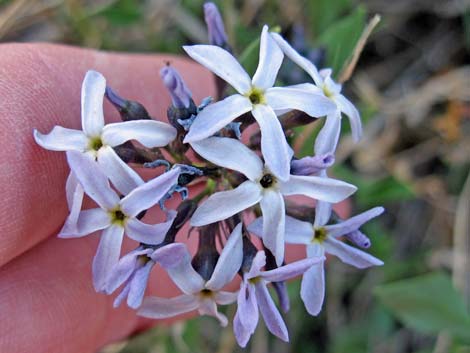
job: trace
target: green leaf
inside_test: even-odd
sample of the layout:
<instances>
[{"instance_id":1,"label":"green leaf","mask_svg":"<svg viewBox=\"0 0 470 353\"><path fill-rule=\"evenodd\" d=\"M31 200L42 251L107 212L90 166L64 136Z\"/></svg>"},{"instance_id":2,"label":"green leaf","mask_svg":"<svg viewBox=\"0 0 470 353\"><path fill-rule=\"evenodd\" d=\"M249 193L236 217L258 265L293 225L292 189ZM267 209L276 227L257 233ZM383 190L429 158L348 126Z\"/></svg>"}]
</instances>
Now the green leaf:
<instances>
[{"instance_id":1,"label":"green leaf","mask_svg":"<svg viewBox=\"0 0 470 353\"><path fill-rule=\"evenodd\" d=\"M436 333L445 331L459 338L466 340L470 340L470 317L467 312L465 305L461 296L454 288L448 275L438 272L436 272L379 286L375 289L374 293L384 305L408 327L427 333Z\"/></svg>"},{"instance_id":2,"label":"green leaf","mask_svg":"<svg viewBox=\"0 0 470 353\"><path fill-rule=\"evenodd\" d=\"M313 1L307 1L307 9L309 16L311 20L312 29L315 36L323 32L332 24L344 13L351 9L351 0L317 0Z\"/></svg>"},{"instance_id":3,"label":"green leaf","mask_svg":"<svg viewBox=\"0 0 470 353\"><path fill-rule=\"evenodd\" d=\"M133 24L139 21L142 17L141 8L137 6L135 2L131 0L117 0L113 5L98 13L98 15L103 16L110 22L114 25L128 25Z\"/></svg>"},{"instance_id":4,"label":"green leaf","mask_svg":"<svg viewBox=\"0 0 470 353\"><path fill-rule=\"evenodd\" d=\"M366 24L366 9L362 6L358 6L354 12L331 25L320 35L317 41L317 44L325 46L327 51L326 60L327 66L331 67L334 73L338 74L346 61L351 55L358 40Z\"/></svg>"}]
</instances>

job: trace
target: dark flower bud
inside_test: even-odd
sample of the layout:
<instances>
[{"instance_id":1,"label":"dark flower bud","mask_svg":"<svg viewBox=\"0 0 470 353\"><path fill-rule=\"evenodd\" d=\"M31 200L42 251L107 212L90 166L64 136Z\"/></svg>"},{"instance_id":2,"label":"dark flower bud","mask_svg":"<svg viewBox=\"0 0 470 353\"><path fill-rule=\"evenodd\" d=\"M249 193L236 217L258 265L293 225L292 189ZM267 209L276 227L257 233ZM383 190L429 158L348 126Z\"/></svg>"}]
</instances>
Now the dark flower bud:
<instances>
[{"instance_id":1,"label":"dark flower bud","mask_svg":"<svg viewBox=\"0 0 470 353\"><path fill-rule=\"evenodd\" d=\"M192 261L192 265L195 270L200 274L203 279L207 281L211 278L219 257L219 254L216 248L215 240L219 232L219 223L214 223L209 225L199 228L199 241L198 248L197 252Z\"/></svg>"},{"instance_id":2,"label":"dark flower bud","mask_svg":"<svg viewBox=\"0 0 470 353\"><path fill-rule=\"evenodd\" d=\"M125 121L136 120L151 119L150 115L146 109L141 103L134 101L124 99L120 96L107 85L105 93L106 98L114 105L119 112L122 120Z\"/></svg>"}]
</instances>

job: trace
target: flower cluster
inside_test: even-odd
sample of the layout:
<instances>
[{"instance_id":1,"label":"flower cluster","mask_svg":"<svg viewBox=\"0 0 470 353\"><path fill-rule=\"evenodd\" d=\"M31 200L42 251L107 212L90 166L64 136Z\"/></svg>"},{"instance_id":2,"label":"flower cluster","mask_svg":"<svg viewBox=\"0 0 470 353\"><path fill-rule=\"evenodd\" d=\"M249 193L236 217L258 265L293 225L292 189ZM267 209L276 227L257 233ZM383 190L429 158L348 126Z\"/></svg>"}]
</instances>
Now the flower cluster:
<instances>
[{"instance_id":1,"label":"flower cluster","mask_svg":"<svg viewBox=\"0 0 470 353\"><path fill-rule=\"evenodd\" d=\"M354 185L328 177L328 169L334 164L343 113L349 118L353 139L361 139L361 123L359 113L351 102L341 94L341 85L333 81L330 69L318 70L315 65L297 52L283 37L264 26L261 34L258 68L251 79L232 54L219 12L211 2L204 6L211 45L184 46L185 53L218 76L220 100L214 103L210 97L197 105L183 79L168 63L159 73L173 103L168 109L169 124L154 120L140 103L122 98L106 82L100 72L88 71L82 85L81 108L82 131L56 126L47 135L34 130L35 141L48 150L65 151L71 171L66 184L66 195L70 212L59 234L61 238L82 237L101 230L100 242L93 261L93 283L96 291L111 294L121 288L114 302L116 307L124 300L142 316L161 319L196 310L201 314L216 317L222 326L228 325L228 318L218 311L218 306L237 302L238 307L232 324L238 343L244 348L257 325L260 311L269 331L288 342L287 327L268 290L268 283L273 285L283 312L290 308L284 281L302 275L300 295L308 312L316 316L321 310L325 292L324 273L325 253L335 255L343 262L359 268L382 265L380 260L342 241L341 236L357 247L368 248L371 242L359 229L366 222L382 213L383 209L378 207L345 220L338 217L331 207L357 191ZM326 118L316 139L311 156L298 159L289 144L287 132L290 128L312 122L321 116ZM180 289L182 295L172 298L144 297L151 270L156 265L161 266ZM279 69L286 57L309 75L313 81L284 87L275 85ZM176 241L186 223L198 230L200 240L193 256L184 242ZM303 259L286 264L284 244L304 244L306 254ZM104 124L103 102L106 97L118 111L124 122ZM130 165L163 170L158 176L145 182ZM146 212L155 207L166 217L158 223L145 222ZM139 243L133 251L121 256L121 246L124 235ZM286 199L292 195L302 195L312 199L311 206L300 206ZM204 190L196 194L188 186L196 182L206 182ZM83 201L85 194L96 203L96 207L84 209ZM165 201L183 199L175 210L166 208Z\"/></svg>"}]
</instances>

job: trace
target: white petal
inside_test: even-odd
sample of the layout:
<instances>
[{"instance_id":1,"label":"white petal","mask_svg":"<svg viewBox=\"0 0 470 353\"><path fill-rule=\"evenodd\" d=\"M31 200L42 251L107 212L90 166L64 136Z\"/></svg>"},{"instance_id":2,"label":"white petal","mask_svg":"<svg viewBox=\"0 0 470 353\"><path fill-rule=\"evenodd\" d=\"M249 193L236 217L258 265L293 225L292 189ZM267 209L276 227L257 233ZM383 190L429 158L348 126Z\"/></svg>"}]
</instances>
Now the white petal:
<instances>
[{"instance_id":1,"label":"white petal","mask_svg":"<svg viewBox=\"0 0 470 353\"><path fill-rule=\"evenodd\" d=\"M94 287L97 292L105 291L105 288L108 276L110 275L113 268L118 262L120 254L124 230L121 226L112 225L105 229L102 233L97 251L92 264L93 278L93 283Z\"/></svg>"},{"instance_id":2,"label":"white petal","mask_svg":"<svg viewBox=\"0 0 470 353\"><path fill-rule=\"evenodd\" d=\"M81 111L82 127L87 136L92 137L100 136L104 125L103 107L103 103L106 86L106 80L100 73L91 70L86 73L82 86L81 97Z\"/></svg>"},{"instance_id":3,"label":"white petal","mask_svg":"<svg viewBox=\"0 0 470 353\"><path fill-rule=\"evenodd\" d=\"M176 212L165 222L157 224L152 224L152 225L144 223L135 218L131 218L126 222L125 229L127 235L131 238L141 243L152 245L156 245L160 244L164 240L165 236L172 224L176 215Z\"/></svg>"},{"instance_id":4,"label":"white petal","mask_svg":"<svg viewBox=\"0 0 470 353\"><path fill-rule=\"evenodd\" d=\"M223 314L218 312L217 308L217 304L213 299L209 298L201 300L200 299L198 311L200 315L206 315L214 317L217 319L222 327L226 327L228 323L228 321L227 317Z\"/></svg>"},{"instance_id":5,"label":"white petal","mask_svg":"<svg viewBox=\"0 0 470 353\"><path fill-rule=\"evenodd\" d=\"M122 195L126 195L136 188L144 182L137 173L122 160L110 146L106 146L99 149L97 156L97 160L103 171L108 177L112 183Z\"/></svg>"},{"instance_id":6,"label":"white petal","mask_svg":"<svg viewBox=\"0 0 470 353\"><path fill-rule=\"evenodd\" d=\"M73 172L70 172L66 182L66 195L68 207L70 212L68 217L66 221L72 227L76 226L83 201L84 191L82 187L79 183Z\"/></svg>"},{"instance_id":7,"label":"white petal","mask_svg":"<svg viewBox=\"0 0 470 353\"><path fill-rule=\"evenodd\" d=\"M200 141L191 143L192 148L200 155L209 161L217 165L243 173L246 177L253 181L261 178L263 170L263 164L258 156L250 149L236 139L223 137L211 137Z\"/></svg>"},{"instance_id":8,"label":"white petal","mask_svg":"<svg viewBox=\"0 0 470 353\"><path fill-rule=\"evenodd\" d=\"M209 45L194 45L192 46L183 46L183 48L190 57L220 77L227 82L239 92L243 94L248 92L251 87L251 79L235 58L228 52L220 47Z\"/></svg>"},{"instance_id":9,"label":"white petal","mask_svg":"<svg viewBox=\"0 0 470 353\"><path fill-rule=\"evenodd\" d=\"M305 90L297 88L285 87L274 87L267 90L265 94L265 97L269 106L271 106L274 110L279 111L290 109L294 109L302 111L313 117L321 117L333 112L337 109L336 105L329 99L323 95L310 90Z\"/></svg>"},{"instance_id":10,"label":"white petal","mask_svg":"<svg viewBox=\"0 0 470 353\"><path fill-rule=\"evenodd\" d=\"M108 214L100 208L94 208L96 209L91 209L80 211L77 218L71 220L67 219L63 227L59 233L57 237L64 238L69 238L80 237L85 236L94 232L101 229L107 228L111 224L111 220Z\"/></svg>"},{"instance_id":11,"label":"white petal","mask_svg":"<svg viewBox=\"0 0 470 353\"><path fill-rule=\"evenodd\" d=\"M314 265L316 265L326 260L324 256L320 257L316 256L317 257L309 257L301 260L295 261L271 270L265 271L262 274L263 279L269 282L277 282L286 281L302 274L312 267Z\"/></svg>"},{"instance_id":12,"label":"white petal","mask_svg":"<svg viewBox=\"0 0 470 353\"><path fill-rule=\"evenodd\" d=\"M336 238L359 229L361 226L370 220L380 215L384 212L384 207L375 207L370 209L355 216L335 224L326 226L327 231L329 236Z\"/></svg>"},{"instance_id":13,"label":"white petal","mask_svg":"<svg viewBox=\"0 0 470 353\"><path fill-rule=\"evenodd\" d=\"M81 131L72 129L64 128L60 126L55 126L49 134L41 134L38 130L34 129L33 132L34 137L37 144L46 149L56 151L64 151L73 150L77 151L84 152L88 144L88 139L85 134Z\"/></svg>"},{"instance_id":14,"label":"white petal","mask_svg":"<svg viewBox=\"0 0 470 353\"><path fill-rule=\"evenodd\" d=\"M201 226L223 220L258 203L261 198L261 192L260 187L258 184L248 180L243 183L233 190L218 192L212 195L197 208L191 219L191 226Z\"/></svg>"},{"instance_id":15,"label":"white petal","mask_svg":"<svg viewBox=\"0 0 470 353\"><path fill-rule=\"evenodd\" d=\"M217 304L222 305L228 305L233 303L237 300L238 294L238 292L219 291L215 293L215 297L214 298Z\"/></svg>"},{"instance_id":16,"label":"white petal","mask_svg":"<svg viewBox=\"0 0 470 353\"><path fill-rule=\"evenodd\" d=\"M268 32L268 26L264 25L261 36L260 43L259 63L256 71L253 77L252 82L253 86L264 90L273 86L277 75L283 60L283 53L279 47Z\"/></svg>"},{"instance_id":17,"label":"white petal","mask_svg":"<svg viewBox=\"0 0 470 353\"><path fill-rule=\"evenodd\" d=\"M144 298L143 302L140 308L138 309L137 314L144 317L156 319L160 319L172 317L195 310L199 305L198 301L193 295L182 295L177 297L171 298L148 297Z\"/></svg>"},{"instance_id":18,"label":"white petal","mask_svg":"<svg viewBox=\"0 0 470 353\"><path fill-rule=\"evenodd\" d=\"M243 258L242 224L240 222L234 229L228 239L221 253L210 279L206 284L206 288L215 291L217 291L230 282L235 276L240 268Z\"/></svg>"},{"instance_id":19,"label":"white petal","mask_svg":"<svg viewBox=\"0 0 470 353\"><path fill-rule=\"evenodd\" d=\"M329 220L331 216L332 208L332 204L324 201L318 200L315 206L315 214L314 227L319 227L323 226L328 223Z\"/></svg>"},{"instance_id":20,"label":"white petal","mask_svg":"<svg viewBox=\"0 0 470 353\"><path fill-rule=\"evenodd\" d=\"M271 190L266 190L260 202L260 204L263 216L263 244L272 252L275 257L277 265L281 266L284 259L284 243L285 221L285 209L284 200L282 194L277 191Z\"/></svg>"},{"instance_id":21,"label":"white petal","mask_svg":"<svg viewBox=\"0 0 470 353\"><path fill-rule=\"evenodd\" d=\"M314 234L313 228L311 223L299 220L289 216L286 216L285 223L285 242L291 244L310 244Z\"/></svg>"},{"instance_id":22,"label":"white petal","mask_svg":"<svg viewBox=\"0 0 470 353\"><path fill-rule=\"evenodd\" d=\"M314 150L316 155L331 153L335 153L340 134L341 126L341 117L339 114L339 110L335 112L327 115L325 123L319 132L316 138L315 143Z\"/></svg>"},{"instance_id":23,"label":"white petal","mask_svg":"<svg viewBox=\"0 0 470 353\"><path fill-rule=\"evenodd\" d=\"M287 142L281 125L273 110L268 106L259 104L255 106L252 112L253 115L260 127L261 133L261 148L265 163L271 172L281 180L286 180L289 178L290 166L290 160L292 159L293 153Z\"/></svg>"},{"instance_id":24,"label":"white petal","mask_svg":"<svg viewBox=\"0 0 470 353\"><path fill-rule=\"evenodd\" d=\"M191 263L191 257L187 249L185 253L177 264L173 266L165 266L165 263L160 263L161 266L164 267L167 272L172 279L175 284L186 294L191 294L198 293L204 288L205 282L203 278L195 271Z\"/></svg>"},{"instance_id":25,"label":"white petal","mask_svg":"<svg viewBox=\"0 0 470 353\"><path fill-rule=\"evenodd\" d=\"M329 253L338 257L342 261L353 266L361 269L366 268L373 266L378 266L383 265L382 261L369 254L358 249L350 246L338 240L331 237L329 237L324 241L325 250Z\"/></svg>"},{"instance_id":26,"label":"white petal","mask_svg":"<svg viewBox=\"0 0 470 353\"><path fill-rule=\"evenodd\" d=\"M133 120L123 122L107 124L103 129L102 138L103 143L113 147L130 140L136 140L148 148L165 146L175 139L177 131L174 127L166 123L153 120Z\"/></svg>"},{"instance_id":27,"label":"white petal","mask_svg":"<svg viewBox=\"0 0 470 353\"><path fill-rule=\"evenodd\" d=\"M134 217L144 210L146 210L158 203L159 200L177 183L180 172L179 168L175 168L139 186L121 200L121 209L128 217Z\"/></svg>"},{"instance_id":28,"label":"white petal","mask_svg":"<svg viewBox=\"0 0 470 353\"><path fill-rule=\"evenodd\" d=\"M238 94L234 94L225 98L221 101L211 104L204 108L197 116L185 137L184 142L189 143L202 140L213 135L235 119L252 109L252 105L248 98Z\"/></svg>"},{"instance_id":29,"label":"white petal","mask_svg":"<svg viewBox=\"0 0 470 353\"><path fill-rule=\"evenodd\" d=\"M333 179L313 176L299 176L291 175L290 179L286 182L281 182L281 192L285 195L305 195L312 198L333 203L335 203L343 200L355 192L358 189L354 186L345 182Z\"/></svg>"},{"instance_id":30,"label":"white petal","mask_svg":"<svg viewBox=\"0 0 470 353\"><path fill-rule=\"evenodd\" d=\"M275 33L270 33L276 42L280 47L286 56L289 57L292 61L298 65L310 75L317 85L321 85L323 82L323 80L314 64L307 59L308 58L303 57L286 41L279 34Z\"/></svg>"},{"instance_id":31,"label":"white petal","mask_svg":"<svg viewBox=\"0 0 470 353\"><path fill-rule=\"evenodd\" d=\"M301 289L300 294L303 302L308 313L315 316L319 314L321 310L324 301L325 293L324 263L323 261L318 264L311 267L308 271L304 273L301 284ZM320 247L319 245L316 246Z\"/></svg>"},{"instance_id":32,"label":"white petal","mask_svg":"<svg viewBox=\"0 0 470 353\"><path fill-rule=\"evenodd\" d=\"M361 139L362 135L362 125L360 115L358 111L352 103L342 95L335 96L335 100L342 112L344 112L348 117L350 122L352 134L354 141L357 142Z\"/></svg>"},{"instance_id":33,"label":"white petal","mask_svg":"<svg viewBox=\"0 0 470 353\"><path fill-rule=\"evenodd\" d=\"M115 191L111 189L108 180L106 176L98 164L88 156L76 151L67 151L67 159L70 167L86 193L101 207L109 210L115 208L119 203L119 198Z\"/></svg>"}]
</instances>

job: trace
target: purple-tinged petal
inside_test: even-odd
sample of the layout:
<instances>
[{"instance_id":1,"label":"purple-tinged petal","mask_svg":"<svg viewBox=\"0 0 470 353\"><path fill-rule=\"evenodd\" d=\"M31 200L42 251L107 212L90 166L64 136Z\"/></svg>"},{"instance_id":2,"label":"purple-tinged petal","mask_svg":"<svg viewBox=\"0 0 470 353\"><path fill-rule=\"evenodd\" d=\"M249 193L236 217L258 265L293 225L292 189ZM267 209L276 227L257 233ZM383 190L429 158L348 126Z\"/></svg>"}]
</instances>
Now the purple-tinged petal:
<instances>
[{"instance_id":1,"label":"purple-tinged petal","mask_svg":"<svg viewBox=\"0 0 470 353\"><path fill-rule=\"evenodd\" d=\"M198 293L204 288L205 282L203 278L195 271L191 263L191 257L186 247L186 250L183 255L184 256L179 255L181 259L177 263L171 266L167 266L169 263L163 262L159 263L167 272L172 279L175 284L186 294Z\"/></svg>"},{"instance_id":2,"label":"purple-tinged petal","mask_svg":"<svg viewBox=\"0 0 470 353\"><path fill-rule=\"evenodd\" d=\"M194 296L185 294L180 296L172 298L146 297L137 312L139 316L156 319L162 319L176 316L185 313L190 312L198 308L199 304L197 299Z\"/></svg>"},{"instance_id":3,"label":"purple-tinged petal","mask_svg":"<svg viewBox=\"0 0 470 353\"><path fill-rule=\"evenodd\" d=\"M284 313L287 313L290 309L290 303L289 296L287 291L287 287L285 282L281 281L282 282L272 282L272 286L273 286L275 290L279 300L279 305Z\"/></svg>"},{"instance_id":4,"label":"purple-tinged petal","mask_svg":"<svg viewBox=\"0 0 470 353\"><path fill-rule=\"evenodd\" d=\"M71 231L70 233L78 232L76 226L81 209L82 203L83 203L84 191L81 185L80 185L73 172L70 172L66 182L66 196L67 200L68 208L70 212L66 220Z\"/></svg>"},{"instance_id":5,"label":"purple-tinged petal","mask_svg":"<svg viewBox=\"0 0 470 353\"><path fill-rule=\"evenodd\" d=\"M250 335L253 334L257 326L259 319L259 313L255 286L244 280L241 285L237 300L237 314L239 318L241 325L248 331Z\"/></svg>"},{"instance_id":6,"label":"purple-tinged petal","mask_svg":"<svg viewBox=\"0 0 470 353\"><path fill-rule=\"evenodd\" d=\"M252 80L253 86L264 90L273 86L277 75L283 60L284 55L279 47L268 32L268 26L264 24L262 31L260 42L259 64Z\"/></svg>"},{"instance_id":7,"label":"purple-tinged petal","mask_svg":"<svg viewBox=\"0 0 470 353\"><path fill-rule=\"evenodd\" d=\"M361 269L367 268L373 266L379 266L384 265L382 261L367 253L363 251L356 248L350 246L338 240L331 237L328 237L323 244L327 253L337 256L341 261L345 263Z\"/></svg>"},{"instance_id":8,"label":"purple-tinged petal","mask_svg":"<svg viewBox=\"0 0 470 353\"><path fill-rule=\"evenodd\" d=\"M352 103L346 98L342 95L335 96L335 101L338 105L342 112L348 116L350 122L353 140L358 143L362 136L362 125L360 115L358 111Z\"/></svg>"},{"instance_id":9,"label":"purple-tinged petal","mask_svg":"<svg viewBox=\"0 0 470 353\"><path fill-rule=\"evenodd\" d=\"M130 308L137 309L141 305L147 285L149 276L154 264L154 263L150 261L135 272L130 282L130 290L127 299L127 303Z\"/></svg>"},{"instance_id":10,"label":"purple-tinged petal","mask_svg":"<svg viewBox=\"0 0 470 353\"><path fill-rule=\"evenodd\" d=\"M222 100L207 106L202 111L198 113L196 118L192 124L189 131L185 136L184 143L190 143L202 140L213 135L235 119L248 112L252 109L252 105L248 98L239 94L234 94Z\"/></svg>"},{"instance_id":11,"label":"purple-tinged petal","mask_svg":"<svg viewBox=\"0 0 470 353\"><path fill-rule=\"evenodd\" d=\"M183 46L183 48L190 57L201 64L228 83L240 93L243 94L247 93L251 87L251 79L235 58L227 51L219 47L211 45L194 45L192 46Z\"/></svg>"},{"instance_id":12,"label":"purple-tinged petal","mask_svg":"<svg viewBox=\"0 0 470 353\"><path fill-rule=\"evenodd\" d=\"M263 232L262 236L264 245L272 252L275 257L277 265L280 266L284 259L284 243L285 221L285 206L283 196L278 191L270 190L265 190L262 198L260 202L261 209L263 216Z\"/></svg>"},{"instance_id":13,"label":"purple-tinged petal","mask_svg":"<svg viewBox=\"0 0 470 353\"><path fill-rule=\"evenodd\" d=\"M329 99L321 94L317 93L312 89L306 90L298 88L286 87L274 87L269 89L265 92L265 96L268 103L274 110L279 111L279 110L292 109L300 110L313 117L321 117L333 112L337 109L336 105Z\"/></svg>"},{"instance_id":14,"label":"purple-tinged petal","mask_svg":"<svg viewBox=\"0 0 470 353\"><path fill-rule=\"evenodd\" d=\"M209 138L196 142L191 143L191 147L200 155L205 159L219 166L237 171L243 174L252 181L259 179L262 175L263 169L263 164L257 154L236 139L223 137L209 137Z\"/></svg>"},{"instance_id":15,"label":"purple-tinged petal","mask_svg":"<svg viewBox=\"0 0 470 353\"><path fill-rule=\"evenodd\" d=\"M260 310L266 325L269 331L287 343L289 341L287 328L283 320L270 295L265 283L262 281L260 281L255 284L257 301Z\"/></svg>"},{"instance_id":16,"label":"purple-tinged petal","mask_svg":"<svg viewBox=\"0 0 470 353\"><path fill-rule=\"evenodd\" d=\"M332 210L332 205L331 203L319 200L316 204L315 207L315 216L314 225L313 223L314 228L319 227L321 227L328 223L330 219Z\"/></svg>"},{"instance_id":17,"label":"purple-tinged petal","mask_svg":"<svg viewBox=\"0 0 470 353\"><path fill-rule=\"evenodd\" d=\"M236 340L240 347L245 348L253 332L251 332L245 328L242 324L240 320L240 315L238 311L237 311L234 318L233 325L234 333ZM255 311L258 312L258 310Z\"/></svg>"},{"instance_id":18,"label":"purple-tinged petal","mask_svg":"<svg viewBox=\"0 0 470 353\"><path fill-rule=\"evenodd\" d=\"M216 5L212 2L208 2L203 5L204 11L204 15L208 30L209 40L210 44L215 45L220 47L224 47L227 42L227 37L225 32L223 20L219 11Z\"/></svg>"},{"instance_id":19,"label":"purple-tinged petal","mask_svg":"<svg viewBox=\"0 0 470 353\"><path fill-rule=\"evenodd\" d=\"M343 221L339 223L333 225L329 225L325 227L327 231L329 236L336 238L356 230L360 228L364 224L370 220L380 215L384 212L384 207L374 207L374 208Z\"/></svg>"},{"instance_id":20,"label":"purple-tinged petal","mask_svg":"<svg viewBox=\"0 0 470 353\"><path fill-rule=\"evenodd\" d=\"M230 282L234 278L241 266L243 258L242 224L240 222L234 229L228 239L220 255L211 277L206 284L205 287L210 290L217 291Z\"/></svg>"},{"instance_id":21,"label":"purple-tinged petal","mask_svg":"<svg viewBox=\"0 0 470 353\"><path fill-rule=\"evenodd\" d=\"M288 42L277 33L271 33L271 35L284 53L288 57L296 64L298 65L310 75L317 85L320 85L324 82L318 71L315 65L310 61L304 57L299 54Z\"/></svg>"},{"instance_id":22,"label":"purple-tinged petal","mask_svg":"<svg viewBox=\"0 0 470 353\"><path fill-rule=\"evenodd\" d=\"M81 97L81 115L82 127L87 136L92 137L100 136L104 125L103 104L106 86L106 81L102 74L92 70L89 70L86 74L82 84Z\"/></svg>"},{"instance_id":23,"label":"purple-tinged petal","mask_svg":"<svg viewBox=\"0 0 470 353\"><path fill-rule=\"evenodd\" d=\"M82 237L92 233L98 230L104 229L111 225L111 221L109 216L106 212L99 208L91 209L80 211L77 219L73 220L67 219L63 227L57 236L60 238L71 238Z\"/></svg>"},{"instance_id":24,"label":"purple-tinged petal","mask_svg":"<svg viewBox=\"0 0 470 353\"><path fill-rule=\"evenodd\" d=\"M100 148L97 155L97 160L102 169L116 188L122 195L126 195L136 188L144 183L144 182L134 170L121 160L114 150L109 146Z\"/></svg>"},{"instance_id":25,"label":"purple-tinged petal","mask_svg":"<svg viewBox=\"0 0 470 353\"><path fill-rule=\"evenodd\" d=\"M248 180L243 183L233 190L218 192L212 195L198 207L191 219L191 226L201 226L223 220L254 205L258 203L262 197L262 193L258 184Z\"/></svg>"},{"instance_id":26,"label":"purple-tinged petal","mask_svg":"<svg viewBox=\"0 0 470 353\"><path fill-rule=\"evenodd\" d=\"M115 191L111 189L108 179L98 164L89 157L81 153L74 151L67 151L67 159L70 167L86 193L101 207L108 210L115 208L119 203L119 198Z\"/></svg>"},{"instance_id":27,"label":"purple-tinged petal","mask_svg":"<svg viewBox=\"0 0 470 353\"><path fill-rule=\"evenodd\" d=\"M310 244L312 239L313 239L314 233L312 224L308 222L299 220L294 218L290 216L286 216L285 225L285 242L291 244Z\"/></svg>"},{"instance_id":28,"label":"purple-tinged petal","mask_svg":"<svg viewBox=\"0 0 470 353\"><path fill-rule=\"evenodd\" d=\"M130 283L127 283L119 294L115 299L113 302L113 306L114 308L118 308L121 304L123 300L127 297L130 291Z\"/></svg>"},{"instance_id":29,"label":"purple-tinged petal","mask_svg":"<svg viewBox=\"0 0 470 353\"><path fill-rule=\"evenodd\" d=\"M95 256L93 260L92 268L93 276L93 284L96 291L101 292L105 291L107 280L113 268L118 262L120 254L124 231L122 227L115 225L111 225L102 232L99 245Z\"/></svg>"},{"instance_id":30,"label":"purple-tinged petal","mask_svg":"<svg viewBox=\"0 0 470 353\"><path fill-rule=\"evenodd\" d=\"M200 299L198 311L200 315L206 315L214 317L217 319L222 327L226 327L228 323L228 320L226 316L218 311L216 302L210 298L206 298L201 300Z\"/></svg>"},{"instance_id":31,"label":"purple-tinged petal","mask_svg":"<svg viewBox=\"0 0 470 353\"><path fill-rule=\"evenodd\" d=\"M250 270L243 276L247 279L247 280L253 278L260 276L262 268L266 265L266 257L265 252L261 250L262 251L258 251L253 259Z\"/></svg>"},{"instance_id":32,"label":"purple-tinged petal","mask_svg":"<svg viewBox=\"0 0 470 353\"><path fill-rule=\"evenodd\" d=\"M146 210L158 203L159 200L175 185L176 185L180 174L180 168L175 168L139 186L121 200L121 209L128 217L136 217L141 211Z\"/></svg>"},{"instance_id":33,"label":"purple-tinged petal","mask_svg":"<svg viewBox=\"0 0 470 353\"><path fill-rule=\"evenodd\" d=\"M113 147L130 140L135 140L148 148L165 146L175 139L177 131L174 127L166 123L153 120L133 120L123 122L107 124L103 129L102 136L103 143L104 143Z\"/></svg>"},{"instance_id":34,"label":"purple-tinged petal","mask_svg":"<svg viewBox=\"0 0 470 353\"><path fill-rule=\"evenodd\" d=\"M355 245L366 249L370 247L371 246L371 242L369 238L363 233L359 230L355 230L355 231L345 234L345 237L351 242Z\"/></svg>"},{"instance_id":35,"label":"purple-tinged petal","mask_svg":"<svg viewBox=\"0 0 470 353\"><path fill-rule=\"evenodd\" d=\"M325 260L325 258L321 256L311 257L290 263L272 270L262 272L261 276L267 281L271 282L275 282L284 281L298 276L302 274L312 267L312 266L316 265Z\"/></svg>"},{"instance_id":36,"label":"purple-tinged petal","mask_svg":"<svg viewBox=\"0 0 470 353\"><path fill-rule=\"evenodd\" d=\"M149 255L154 262L160 263L162 267L166 268L176 266L184 257L187 252L186 245L181 243L173 243L161 247L157 249Z\"/></svg>"},{"instance_id":37,"label":"purple-tinged petal","mask_svg":"<svg viewBox=\"0 0 470 353\"><path fill-rule=\"evenodd\" d=\"M324 301L325 293L324 263L325 262L320 262L319 264L312 266L309 270L305 272L302 279L300 295L303 302L308 313L315 316L319 314L321 310ZM316 244L306 248L318 248L308 252L314 252L316 256L320 254L324 251L321 246Z\"/></svg>"},{"instance_id":38,"label":"purple-tinged petal","mask_svg":"<svg viewBox=\"0 0 470 353\"><path fill-rule=\"evenodd\" d=\"M329 178L325 178L313 176L299 176L291 175L290 179L286 182L281 182L281 192L285 195L304 195L316 199L333 203L335 203L343 200L355 192L358 189L354 185L341 181Z\"/></svg>"},{"instance_id":39,"label":"purple-tinged petal","mask_svg":"<svg viewBox=\"0 0 470 353\"><path fill-rule=\"evenodd\" d=\"M166 234L170 228L176 216L176 212L174 211L168 213L166 222L155 224L147 224L142 222L135 218L128 219L125 225L125 230L127 235L131 238L141 243L152 245L157 245L161 243L164 239Z\"/></svg>"},{"instance_id":40,"label":"purple-tinged petal","mask_svg":"<svg viewBox=\"0 0 470 353\"><path fill-rule=\"evenodd\" d=\"M81 131L72 129L64 128L60 126L55 126L49 134L42 134L34 128L33 132L34 138L37 144L46 149L56 151L64 151L73 150L81 152L85 151L88 145L88 139L86 135Z\"/></svg>"},{"instance_id":41,"label":"purple-tinged petal","mask_svg":"<svg viewBox=\"0 0 470 353\"><path fill-rule=\"evenodd\" d=\"M281 125L273 110L267 105L257 104L251 112L258 123L261 131L261 149L266 165L273 174L281 180L285 181L289 178L290 168L290 163L293 153L287 142Z\"/></svg>"},{"instance_id":42,"label":"purple-tinged petal","mask_svg":"<svg viewBox=\"0 0 470 353\"><path fill-rule=\"evenodd\" d=\"M306 157L296 160L291 160L291 166L290 173L293 175L315 175L328 168L332 166L335 160L334 155L330 153L325 154L317 155L310 157L311 156Z\"/></svg>"},{"instance_id":43,"label":"purple-tinged petal","mask_svg":"<svg viewBox=\"0 0 470 353\"><path fill-rule=\"evenodd\" d=\"M319 132L317 136L315 141L314 150L316 155L320 155L328 153L335 153L340 134L341 126L341 117L339 111L335 111L334 113L328 114L326 118L325 123L322 128Z\"/></svg>"},{"instance_id":44,"label":"purple-tinged petal","mask_svg":"<svg viewBox=\"0 0 470 353\"><path fill-rule=\"evenodd\" d=\"M160 71L160 76L171 97L173 106L177 108L188 108L190 105L192 95L178 71L169 65L165 65Z\"/></svg>"},{"instance_id":45,"label":"purple-tinged petal","mask_svg":"<svg viewBox=\"0 0 470 353\"><path fill-rule=\"evenodd\" d=\"M233 303L237 300L238 292L237 292L217 291L219 292L214 293L214 299L217 304L222 305L228 305Z\"/></svg>"}]
</instances>

